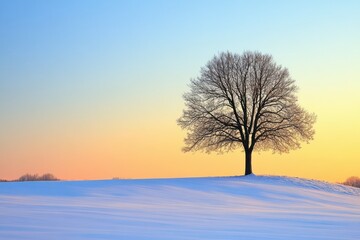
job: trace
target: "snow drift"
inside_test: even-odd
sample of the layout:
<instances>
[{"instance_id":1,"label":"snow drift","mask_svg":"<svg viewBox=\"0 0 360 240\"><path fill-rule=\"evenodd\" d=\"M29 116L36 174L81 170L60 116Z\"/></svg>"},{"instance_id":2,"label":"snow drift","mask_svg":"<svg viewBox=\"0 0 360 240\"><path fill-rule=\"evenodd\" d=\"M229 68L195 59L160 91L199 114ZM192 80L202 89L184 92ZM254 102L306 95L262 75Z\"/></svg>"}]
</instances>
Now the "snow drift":
<instances>
[{"instance_id":1,"label":"snow drift","mask_svg":"<svg viewBox=\"0 0 360 240\"><path fill-rule=\"evenodd\" d=\"M171 239L360 239L360 189L341 185L312 180L284 177L250 175L251 176L241 177L127 180L78 181L42 182L16 182L0 183L0 239Z\"/></svg>"}]
</instances>

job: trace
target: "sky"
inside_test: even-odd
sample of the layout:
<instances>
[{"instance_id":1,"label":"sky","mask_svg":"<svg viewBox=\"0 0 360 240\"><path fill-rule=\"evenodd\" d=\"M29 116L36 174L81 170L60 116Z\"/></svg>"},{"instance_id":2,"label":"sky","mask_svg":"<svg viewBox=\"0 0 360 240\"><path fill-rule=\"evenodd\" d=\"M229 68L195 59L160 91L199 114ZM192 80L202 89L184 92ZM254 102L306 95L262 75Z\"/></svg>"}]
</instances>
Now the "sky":
<instances>
[{"instance_id":1,"label":"sky","mask_svg":"<svg viewBox=\"0 0 360 240\"><path fill-rule=\"evenodd\" d=\"M271 54L276 62L287 68L299 89L298 94L300 106L317 115L315 139L308 144L304 143L301 149L284 154L274 154L270 151L253 154L253 170L255 174L284 175L340 182L353 175L360 176L360 107L360 1L164 1L81 1L1 0L0 5L0 179L14 179L26 173L51 173L62 179L147 178L242 175L244 171L244 155L241 149L225 154L185 153L181 151L186 133L176 123L184 108L183 94L189 90L190 79L199 76L200 70L213 56L223 51L238 53L248 50Z\"/></svg>"}]
</instances>

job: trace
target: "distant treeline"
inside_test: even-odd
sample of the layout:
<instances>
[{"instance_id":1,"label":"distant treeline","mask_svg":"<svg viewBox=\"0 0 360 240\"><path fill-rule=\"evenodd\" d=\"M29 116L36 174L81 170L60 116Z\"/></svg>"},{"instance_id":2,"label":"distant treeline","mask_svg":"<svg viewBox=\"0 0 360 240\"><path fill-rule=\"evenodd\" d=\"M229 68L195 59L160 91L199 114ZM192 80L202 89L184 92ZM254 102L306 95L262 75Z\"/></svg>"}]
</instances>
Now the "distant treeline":
<instances>
[{"instance_id":1,"label":"distant treeline","mask_svg":"<svg viewBox=\"0 0 360 240\"><path fill-rule=\"evenodd\" d=\"M34 174L25 174L15 180L10 180L0 179L0 182L14 182L33 181L58 181L61 179L56 178L53 174L47 173L42 175ZM346 181L341 183L342 184L354 187L360 188L360 178L355 176L351 176L353 177L349 177ZM113 180L118 180L121 178L115 177L114 176Z\"/></svg>"},{"instance_id":2,"label":"distant treeline","mask_svg":"<svg viewBox=\"0 0 360 240\"><path fill-rule=\"evenodd\" d=\"M13 180L11 181L15 182L32 181L57 181L61 179L56 178L53 174L47 173L42 175L34 174L25 174L18 178L19 179ZM12 182L7 180L1 179L0 179L0 182Z\"/></svg>"},{"instance_id":3,"label":"distant treeline","mask_svg":"<svg viewBox=\"0 0 360 240\"><path fill-rule=\"evenodd\" d=\"M351 176L353 177L350 177L342 184L354 187L356 187L360 188L360 178L355 176Z\"/></svg>"}]
</instances>

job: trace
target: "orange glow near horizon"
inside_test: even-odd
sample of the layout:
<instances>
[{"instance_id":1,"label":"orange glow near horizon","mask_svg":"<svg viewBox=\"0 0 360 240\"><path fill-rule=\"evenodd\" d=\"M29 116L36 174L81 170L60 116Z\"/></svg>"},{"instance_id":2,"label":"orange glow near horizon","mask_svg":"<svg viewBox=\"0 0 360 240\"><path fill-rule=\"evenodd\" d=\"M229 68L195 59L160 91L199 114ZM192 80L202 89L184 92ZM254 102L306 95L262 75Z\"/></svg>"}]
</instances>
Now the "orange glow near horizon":
<instances>
[{"instance_id":1,"label":"orange glow near horizon","mask_svg":"<svg viewBox=\"0 0 360 240\"><path fill-rule=\"evenodd\" d=\"M166 118L161 119L156 118L146 124L140 121L136 124L126 123L121 127L115 122L106 124L99 129L82 126L83 130L79 129L71 134L61 129L52 136L46 135L47 139L39 137L37 142L29 139L23 142L22 151L10 150L2 154L1 159L9 158L9 163L16 162L20 159L28 159L21 165L7 165L7 172L1 171L1 178L14 179L25 173L36 173L40 174L49 172L62 179L69 180L125 178L161 178L180 177L225 176L242 175L244 171L244 156L241 150L224 154L188 153L180 152L185 134L176 124L174 120ZM253 169L255 174L284 175L324 180L332 182L340 182L353 175L358 175L359 163L357 159L357 142L335 141L335 139L346 139L351 134L359 133L359 128L350 127L356 122L349 121L349 125L345 126L341 129L331 129L332 123L324 124L320 118L316 126L315 140L303 145L301 149L282 154L274 154L267 152L253 153ZM345 149L354 149L353 153Z\"/></svg>"},{"instance_id":2,"label":"orange glow near horizon","mask_svg":"<svg viewBox=\"0 0 360 240\"><path fill-rule=\"evenodd\" d=\"M223 154L187 153L181 151L185 134L176 123L176 119L181 113L182 109L181 96L178 96L179 102L175 111L167 111L168 107L144 118L138 115L124 116L120 114L105 118L106 114L88 119L82 118L75 122L71 120L64 121L60 128L56 123L46 122L40 126L34 124L27 127L23 127L22 132L13 131L6 140L1 143L0 159L5 159L0 170L0 179L15 179L26 173L36 174L51 173L59 178L67 180L124 178L159 178L244 175L244 156L241 150ZM315 139L308 144L303 143L301 149L282 154L273 154L269 152L253 153L253 170L255 174L283 175L324 180L332 182L341 182L352 175L359 176L360 163L359 158L359 149L360 141L357 137L360 133L358 122L360 118L360 110L352 106L360 106L360 101L355 90L345 86L336 90L338 99L330 104L326 104L334 98L334 88L322 93L322 100L312 94L316 89L316 85L312 85L311 91L302 90L299 94L302 106L309 111L317 114L316 130ZM37 132L32 131L34 127L41 130ZM354 105L347 105L350 101ZM346 115L346 122L342 119Z\"/></svg>"}]
</instances>

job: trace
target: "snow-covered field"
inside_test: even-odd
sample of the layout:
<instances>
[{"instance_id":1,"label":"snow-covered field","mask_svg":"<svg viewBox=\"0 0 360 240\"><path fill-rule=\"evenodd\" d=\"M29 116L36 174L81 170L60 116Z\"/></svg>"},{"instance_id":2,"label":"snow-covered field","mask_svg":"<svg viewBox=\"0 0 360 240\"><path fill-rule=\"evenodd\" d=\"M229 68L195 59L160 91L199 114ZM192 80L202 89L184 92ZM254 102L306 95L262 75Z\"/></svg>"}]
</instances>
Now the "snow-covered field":
<instances>
[{"instance_id":1,"label":"snow-covered field","mask_svg":"<svg viewBox=\"0 0 360 240\"><path fill-rule=\"evenodd\" d=\"M0 183L0 239L159 239L335 239L360 239L360 189L304 179L268 176L248 176L242 177L167 179L131 180L77 181L43 182L16 182Z\"/></svg>"}]
</instances>

